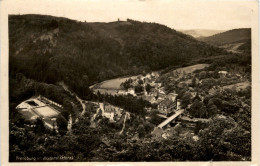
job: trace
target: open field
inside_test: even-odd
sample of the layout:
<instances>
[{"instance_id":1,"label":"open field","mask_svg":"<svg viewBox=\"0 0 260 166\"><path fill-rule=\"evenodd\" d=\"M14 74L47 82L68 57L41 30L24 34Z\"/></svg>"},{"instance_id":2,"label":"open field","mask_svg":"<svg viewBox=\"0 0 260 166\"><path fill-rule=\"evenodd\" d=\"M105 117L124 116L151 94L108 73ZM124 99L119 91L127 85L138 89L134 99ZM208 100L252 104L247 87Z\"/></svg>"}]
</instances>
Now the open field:
<instances>
[{"instance_id":1,"label":"open field","mask_svg":"<svg viewBox=\"0 0 260 166\"><path fill-rule=\"evenodd\" d=\"M98 91L102 94L107 94L105 93L112 95L118 95L117 90L115 89L102 89L96 88L98 89L93 89L93 92L96 94Z\"/></svg>"},{"instance_id":2,"label":"open field","mask_svg":"<svg viewBox=\"0 0 260 166\"><path fill-rule=\"evenodd\" d=\"M202 69L209 66L209 64L196 64L198 65L186 66L188 67L179 68L173 71L174 72L178 71L176 72L181 73L185 72L186 74L194 72L196 70Z\"/></svg>"},{"instance_id":3,"label":"open field","mask_svg":"<svg viewBox=\"0 0 260 166\"><path fill-rule=\"evenodd\" d=\"M136 79L139 75L136 76L122 77L114 79L104 81L100 83L90 86L90 88L99 89L121 89L120 84L124 82L128 79L133 78L131 79Z\"/></svg>"},{"instance_id":4,"label":"open field","mask_svg":"<svg viewBox=\"0 0 260 166\"><path fill-rule=\"evenodd\" d=\"M240 51L238 49L240 46L244 44L245 43L235 43L231 44L227 44L219 47L222 48L223 48L234 53L240 53Z\"/></svg>"},{"instance_id":5,"label":"open field","mask_svg":"<svg viewBox=\"0 0 260 166\"><path fill-rule=\"evenodd\" d=\"M244 82L242 82L230 85L224 86L223 85L223 89L229 89L236 88L236 90L243 89L247 88L246 87L250 86L250 82L246 81Z\"/></svg>"}]
</instances>

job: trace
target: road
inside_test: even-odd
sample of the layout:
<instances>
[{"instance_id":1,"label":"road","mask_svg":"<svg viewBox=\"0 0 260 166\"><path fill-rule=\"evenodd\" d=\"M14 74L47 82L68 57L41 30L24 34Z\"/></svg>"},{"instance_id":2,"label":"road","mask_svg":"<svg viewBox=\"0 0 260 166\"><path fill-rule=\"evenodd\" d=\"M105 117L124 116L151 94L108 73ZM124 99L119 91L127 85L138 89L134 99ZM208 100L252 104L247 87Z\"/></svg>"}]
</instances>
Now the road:
<instances>
[{"instance_id":1,"label":"road","mask_svg":"<svg viewBox=\"0 0 260 166\"><path fill-rule=\"evenodd\" d=\"M176 118L185 111L183 110L185 109L181 109L177 111L176 110L175 114L174 114L167 119L157 126L157 127L162 128Z\"/></svg>"},{"instance_id":2,"label":"road","mask_svg":"<svg viewBox=\"0 0 260 166\"><path fill-rule=\"evenodd\" d=\"M124 118L124 120L122 130L120 132L120 136L122 134L125 128L125 125L126 121L130 116L130 115L127 111Z\"/></svg>"},{"instance_id":3,"label":"road","mask_svg":"<svg viewBox=\"0 0 260 166\"><path fill-rule=\"evenodd\" d=\"M82 109L81 115L85 115L84 114L86 110L86 108L85 110L86 106L83 102L83 100L78 97L75 93L71 92L68 88L64 83L65 82L59 82L59 86L60 85L63 87L65 91L69 92L72 96L75 95L77 100L81 103L82 107L83 111Z\"/></svg>"}]
</instances>

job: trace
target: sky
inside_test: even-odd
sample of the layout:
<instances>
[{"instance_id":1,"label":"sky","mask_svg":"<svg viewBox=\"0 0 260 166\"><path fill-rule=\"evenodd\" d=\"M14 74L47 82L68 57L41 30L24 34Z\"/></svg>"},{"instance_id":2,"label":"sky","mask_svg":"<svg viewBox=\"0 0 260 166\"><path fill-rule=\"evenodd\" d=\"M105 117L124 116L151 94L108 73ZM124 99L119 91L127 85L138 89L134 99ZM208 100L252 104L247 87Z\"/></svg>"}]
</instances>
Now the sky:
<instances>
[{"instance_id":1,"label":"sky","mask_svg":"<svg viewBox=\"0 0 260 166\"><path fill-rule=\"evenodd\" d=\"M119 18L121 20L125 20L128 18L140 21L153 22L159 23L178 30L199 29L203 29L226 30L238 28L247 28L252 26L252 16L253 10L252 5L257 5L256 1L250 0L21 0L3 0L3 4L10 14L42 14L65 17L76 20L90 22L108 22L115 21Z\"/></svg>"}]
</instances>

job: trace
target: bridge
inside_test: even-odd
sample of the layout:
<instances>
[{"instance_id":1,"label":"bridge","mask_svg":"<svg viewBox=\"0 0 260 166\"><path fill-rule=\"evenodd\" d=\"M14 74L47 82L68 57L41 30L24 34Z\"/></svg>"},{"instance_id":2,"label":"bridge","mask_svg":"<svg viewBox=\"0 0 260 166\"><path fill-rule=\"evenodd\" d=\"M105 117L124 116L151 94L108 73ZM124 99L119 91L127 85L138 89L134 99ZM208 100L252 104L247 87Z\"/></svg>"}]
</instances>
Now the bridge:
<instances>
[{"instance_id":1,"label":"bridge","mask_svg":"<svg viewBox=\"0 0 260 166\"><path fill-rule=\"evenodd\" d=\"M156 127L161 128L162 128L166 125L172 121L184 112L184 109L181 109L177 111L176 110L175 114L174 114L161 123Z\"/></svg>"}]
</instances>

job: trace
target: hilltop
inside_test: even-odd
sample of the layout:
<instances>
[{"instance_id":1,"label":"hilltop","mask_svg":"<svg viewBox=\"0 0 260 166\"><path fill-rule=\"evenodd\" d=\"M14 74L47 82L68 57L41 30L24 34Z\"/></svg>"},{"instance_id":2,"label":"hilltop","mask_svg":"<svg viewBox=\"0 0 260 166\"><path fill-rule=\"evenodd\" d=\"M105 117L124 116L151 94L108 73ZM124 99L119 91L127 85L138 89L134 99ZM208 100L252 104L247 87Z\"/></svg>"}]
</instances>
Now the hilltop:
<instances>
[{"instance_id":1,"label":"hilltop","mask_svg":"<svg viewBox=\"0 0 260 166\"><path fill-rule=\"evenodd\" d=\"M191 37L166 26L154 23L141 22L129 19L126 21L119 21L107 23L95 23L81 22L65 18L40 15L9 15L9 36L10 58L10 72L14 74L18 72L22 73L27 77L38 81L50 83L55 83L62 80L81 96L85 96L83 89L94 83L108 79L126 75L138 74L149 71L162 69L170 66L181 65L195 59L226 54L223 50L198 41Z\"/></svg>"}]
</instances>

